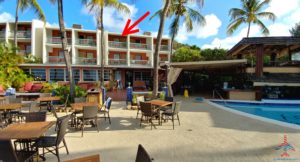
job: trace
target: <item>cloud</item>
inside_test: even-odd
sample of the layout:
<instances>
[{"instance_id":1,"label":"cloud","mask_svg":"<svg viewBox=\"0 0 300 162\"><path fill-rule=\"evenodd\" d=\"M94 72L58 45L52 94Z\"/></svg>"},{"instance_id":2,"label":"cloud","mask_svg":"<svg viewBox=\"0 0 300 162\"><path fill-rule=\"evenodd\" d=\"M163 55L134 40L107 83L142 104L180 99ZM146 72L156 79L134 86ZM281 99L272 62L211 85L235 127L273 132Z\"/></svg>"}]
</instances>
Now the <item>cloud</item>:
<instances>
[{"instance_id":1,"label":"cloud","mask_svg":"<svg viewBox=\"0 0 300 162\"><path fill-rule=\"evenodd\" d=\"M46 27L59 27L59 24L57 23L51 23L47 22L46 25Z\"/></svg>"},{"instance_id":2,"label":"cloud","mask_svg":"<svg viewBox=\"0 0 300 162\"><path fill-rule=\"evenodd\" d=\"M201 26L198 24L194 23L193 29L191 32L187 32L185 24L182 24L179 29L178 34L176 38L177 41L182 42L188 40L188 37L203 38L207 38L218 34L220 28L222 24L221 20L215 15L214 14L210 14L205 16L206 21L206 25L205 26Z\"/></svg>"},{"instance_id":3,"label":"cloud","mask_svg":"<svg viewBox=\"0 0 300 162\"><path fill-rule=\"evenodd\" d=\"M297 10L299 7L300 0L283 0L285 1L279 0L272 0L269 5L270 6L266 8L266 11L271 12L272 12L279 18L288 14L295 10Z\"/></svg>"},{"instance_id":4,"label":"cloud","mask_svg":"<svg viewBox=\"0 0 300 162\"><path fill-rule=\"evenodd\" d=\"M125 5L129 8L130 12L130 14L125 14L121 12L119 12L114 8L110 7L106 7L105 6L103 15L104 19L103 18L104 27L106 28L110 31L117 32L122 32L123 29L126 23L129 18L132 19L134 18L138 10L135 6L136 5L130 5L126 3L122 3ZM87 15L91 15L93 16L96 14L97 10L97 9L94 10L90 13L88 8L84 7L83 7L81 11L81 13ZM95 17L93 17L94 24L96 25L96 21Z\"/></svg>"},{"instance_id":5,"label":"cloud","mask_svg":"<svg viewBox=\"0 0 300 162\"><path fill-rule=\"evenodd\" d=\"M2 22L13 21L14 19L14 15L13 17L10 13L4 12L0 14L0 22Z\"/></svg>"},{"instance_id":6,"label":"cloud","mask_svg":"<svg viewBox=\"0 0 300 162\"><path fill-rule=\"evenodd\" d=\"M156 37L157 37L158 32L156 31L152 31L151 34L151 36ZM170 37L166 34L163 34L162 37L165 38L166 37Z\"/></svg>"}]
</instances>

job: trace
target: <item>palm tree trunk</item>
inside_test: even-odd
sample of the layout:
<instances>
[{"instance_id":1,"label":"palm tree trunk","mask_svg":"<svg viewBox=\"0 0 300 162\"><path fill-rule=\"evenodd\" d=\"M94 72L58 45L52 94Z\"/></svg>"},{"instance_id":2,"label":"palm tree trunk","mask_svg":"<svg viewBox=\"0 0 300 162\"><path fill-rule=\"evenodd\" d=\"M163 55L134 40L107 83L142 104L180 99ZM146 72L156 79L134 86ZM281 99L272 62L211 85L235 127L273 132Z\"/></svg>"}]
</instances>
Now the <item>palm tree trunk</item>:
<instances>
[{"instance_id":1,"label":"palm tree trunk","mask_svg":"<svg viewBox=\"0 0 300 162\"><path fill-rule=\"evenodd\" d=\"M68 75L69 75L70 87L70 101L73 102L75 95L75 84L73 78L71 63L71 57L67 47L67 34L65 29L63 13L63 4L62 0L58 0L58 12L59 24L61 36L62 46L63 51L64 49L64 56L67 69Z\"/></svg>"},{"instance_id":2,"label":"palm tree trunk","mask_svg":"<svg viewBox=\"0 0 300 162\"><path fill-rule=\"evenodd\" d=\"M104 40L104 32L103 17L103 8L104 10L103 6L101 6L100 11L100 27L101 33L100 38L101 36L100 40L101 46L101 59L100 57L101 65L101 87L104 87L104 55L105 51L104 47L105 49Z\"/></svg>"},{"instance_id":3,"label":"palm tree trunk","mask_svg":"<svg viewBox=\"0 0 300 162\"><path fill-rule=\"evenodd\" d=\"M250 32L251 22L249 22L248 25L247 38L249 37Z\"/></svg>"},{"instance_id":4,"label":"palm tree trunk","mask_svg":"<svg viewBox=\"0 0 300 162\"><path fill-rule=\"evenodd\" d=\"M17 46L17 37L18 23L18 13L20 5L20 0L17 0L16 11L15 16L15 20L14 35L14 44L16 48Z\"/></svg>"},{"instance_id":5,"label":"palm tree trunk","mask_svg":"<svg viewBox=\"0 0 300 162\"><path fill-rule=\"evenodd\" d=\"M158 91L158 61L159 53L161 45L162 36L164 29L165 20L171 3L171 0L166 0L164 7L163 12L160 18L160 22L159 29L157 37L156 45L154 55L154 68L153 87L152 98L153 98L157 95Z\"/></svg>"}]
</instances>

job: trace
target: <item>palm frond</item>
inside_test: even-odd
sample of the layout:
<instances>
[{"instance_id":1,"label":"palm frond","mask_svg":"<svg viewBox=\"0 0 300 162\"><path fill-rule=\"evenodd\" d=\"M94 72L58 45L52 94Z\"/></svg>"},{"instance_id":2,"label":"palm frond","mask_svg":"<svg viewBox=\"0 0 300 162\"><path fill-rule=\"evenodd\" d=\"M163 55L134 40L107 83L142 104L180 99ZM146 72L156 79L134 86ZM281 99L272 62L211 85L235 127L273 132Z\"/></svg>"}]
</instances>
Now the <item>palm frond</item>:
<instances>
[{"instance_id":1,"label":"palm frond","mask_svg":"<svg viewBox=\"0 0 300 162\"><path fill-rule=\"evenodd\" d=\"M190 15L189 16L188 12L185 12L183 16L184 18L184 23L188 32L193 30L193 22Z\"/></svg>"},{"instance_id":2,"label":"palm frond","mask_svg":"<svg viewBox=\"0 0 300 162\"><path fill-rule=\"evenodd\" d=\"M273 23L276 19L276 15L274 13L270 12L261 12L256 15L259 17L263 17L273 21Z\"/></svg>"},{"instance_id":3,"label":"palm frond","mask_svg":"<svg viewBox=\"0 0 300 162\"><path fill-rule=\"evenodd\" d=\"M259 5L258 3L257 8L258 11L262 9L265 5L267 5L272 1L270 0L266 0L262 1Z\"/></svg>"},{"instance_id":4,"label":"palm frond","mask_svg":"<svg viewBox=\"0 0 300 162\"><path fill-rule=\"evenodd\" d=\"M240 17L242 17L246 15L247 13L247 12L241 9L237 8L233 8L229 10L229 16L231 17L231 21Z\"/></svg>"},{"instance_id":5,"label":"palm frond","mask_svg":"<svg viewBox=\"0 0 300 162\"><path fill-rule=\"evenodd\" d=\"M150 21L151 20L155 17L159 17L160 18L162 14L162 9L157 11L150 17Z\"/></svg>"},{"instance_id":6,"label":"palm frond","mask_svg":"<svg viewBox=\"0 0 300 162\"><path fill-rule=\"evenodd\" d=\"M261 29L263 34L265 35L269 35L269 31L267 27L263 24L263 22L258 19L257 20L252 23L254 23L258 25Z\"/></svg>"},{"instance_id":7,"label":"palm frond","mask_svg":"<svg viewBox=\"0 0 300 162\"><path fill-rule=\"evenodd\" d=\"M187 7L187 11L190 16L192 20L199 24L201 26L205 26L206 24L206 20L204 16L202 15L197 11L191 8Z\"/></svg>"},{"instance_id":8,"label":"palm frond","mask_svg":"<svg viewBox=\"0 0 300 162\"><path fill-rule=\"evenodd\" d=\"M179 26L180 16L176 16L171 23L169 28L171 37L173 38L177 35L179 28Z\"/></svg>"},{"instance_id":9,"label":"palm frond","mask_svg":"<svg viewBox=\"0 0 300 162\"><path fill-rule=\"evenodd\" d=\"M227 28L227 33L228 35L232 35L233 33L241 24L246 22L247 21L243 18L239 18L235 20L230 23Z\"/></svg>"},{"instance_id":10,"label":"palm frond","mask_svg":"<svg viewBox=\"0 0 300 162\"><path fill-rule=\"evenodd\" d=\"M35 12L40 20L42 20L45 24L46 20L45 16L40 6L36 0L31 0L31 4L32 8L36 11Z\"/></svg>"}]
</instances>

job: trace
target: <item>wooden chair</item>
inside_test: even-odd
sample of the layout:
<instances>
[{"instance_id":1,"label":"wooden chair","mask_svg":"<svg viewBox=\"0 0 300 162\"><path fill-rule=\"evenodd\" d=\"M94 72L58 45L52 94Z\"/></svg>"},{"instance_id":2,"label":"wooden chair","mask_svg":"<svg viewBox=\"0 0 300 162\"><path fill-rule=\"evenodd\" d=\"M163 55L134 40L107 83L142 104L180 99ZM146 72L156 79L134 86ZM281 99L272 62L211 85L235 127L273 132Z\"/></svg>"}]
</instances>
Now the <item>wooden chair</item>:
<instances>
[{"instance_id":1,"label":"wooden chair","mask_svg":"<svg viewBox=\"0 0 300 162\"><path fill-rule=\"evenodd\" d=\"M37 150L31 151L15 151L10 140L0 140L0 161L7 162L23 162L31 160L33 160L33 156L36 155L37 155Z\"/></svg>"},{"instance_id":2,"label":"wooden chair","mask_svg":"<svg viewBox=\"0 0 300 162\"><path fill-rule=\"evenodd\" d=\"M179 113L181 105L181 102L175 102L177 103L173 104L173 109L171 110L166 110L166 111L162 113L162 117L165 119L169 119L171 118L173 126L173 131L174 129L174 120L176 115L177 118L176 119L178 120L179 126L180 124Z\"/></svg>"},{"instance_id":3,"label":"wooden chair","mask_svg":"<svg viewBox=\"0 0 300 162\"><path fill-rule=\"evenodd\" d=\"M141 110L140 106L140 102L145 102L145 97L143 96L138 96L136 99L137 107L137 111L136 120L138 117L140 109Z\"/></svg>"},{"instance_id":4,"label":"wooden chair","mask_svg":"<svg viewBox=\"0 0 300 162\"><path fill-rule=\"evenodd\" d=\"M139 143L138 148L136 159L135 162L153 162L151 161L155 159L151 158L150 158L149 154L147 152L141 144L140 145Z\"/></svg>"},{"instance_id":5,"label":"wooden chair","mask_svg":"<svg viewBox=\"0 0 300 162\"><path fill-rule=\"evenodd\" d=\"M64 161L67 162L100 162L100 156L98 155L90 155L92 156L88 156L75 159L71 160Z\"/></svg>"},{"instance_id":6,"label":"wooden chair","mask_svg":"<svg viewBox=\"0 0 300 162\"><path fill-rule=\"evenodd\" d=\"M153 109L151 103L141 102L140 101L141 110L142 114L140 124L140 128L141 126L143 121L143 117L144 117L148 120L146 121L149 121L151 125L151 129L152 131L152 126L154 126L154 123L152 121L155 117L159 117L159 112L154 110Z\"/></svg>"},{"instance_id":7,"label":"wooden chair","mask_svg":"<svg viewBox=\"0 0 300 162\"><path fill-rule=\"evenodd\" d=\"M81 126L82 134L81 136L83 137L84 126L88 124L90 124L91 121L95 123L94 124L97 126L97 130L99 133L98 120L98 115L97 117L98 107L96 106L84 106L83 109L83 116L78 117L78 120L82 121L81 122Z\"/></svg>"},{"instance_id":8,"label":"wooden chair","mask_svg":"<svg viewBox=\"0 0 300 162\"><path fill-rule=\"evenodd\" d=\"M55 136L44 136L39 138L33 146L38 148L42 148L43 150L43 155L44 157L45 153L51 153L57 156L58 162L60 162L59 149L62 148L58 145L60 145L62 141L66 150L67 154L69 154L68 148L67 147L66 142L64 137L67 131L68 122L70 118L70 116L68 115L66 116L65 116L58 118L57 122L58 128L57 135ZM45 148L47 151L49 152L45 152Z\"/></svg>"}]
</instances>

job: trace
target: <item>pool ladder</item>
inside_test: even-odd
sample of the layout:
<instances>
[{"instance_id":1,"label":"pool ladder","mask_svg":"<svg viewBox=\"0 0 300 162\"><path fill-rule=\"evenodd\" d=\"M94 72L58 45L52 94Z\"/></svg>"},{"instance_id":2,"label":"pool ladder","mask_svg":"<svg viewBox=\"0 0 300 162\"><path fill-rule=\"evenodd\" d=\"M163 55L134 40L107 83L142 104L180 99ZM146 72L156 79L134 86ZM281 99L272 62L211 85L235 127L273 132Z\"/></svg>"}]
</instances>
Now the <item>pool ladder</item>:
<instances>
[{"instance_id":1,"label":"pool ladder","mask_svg":"<svg viewBox=\"0 0 300 162\"><path fill-rule=\"evenodd\" d=\"M226 106L227 104L227 102L226 101L219 92L218 90L214 89L213 92L213 97L214 99L216 94L222 101L223 101Z\"/></svg>"}]
</instances>

